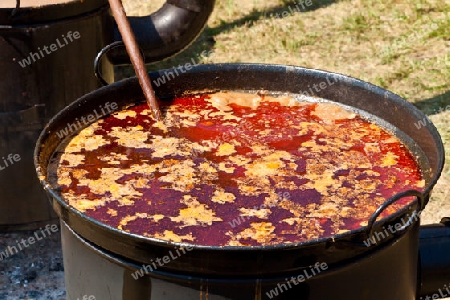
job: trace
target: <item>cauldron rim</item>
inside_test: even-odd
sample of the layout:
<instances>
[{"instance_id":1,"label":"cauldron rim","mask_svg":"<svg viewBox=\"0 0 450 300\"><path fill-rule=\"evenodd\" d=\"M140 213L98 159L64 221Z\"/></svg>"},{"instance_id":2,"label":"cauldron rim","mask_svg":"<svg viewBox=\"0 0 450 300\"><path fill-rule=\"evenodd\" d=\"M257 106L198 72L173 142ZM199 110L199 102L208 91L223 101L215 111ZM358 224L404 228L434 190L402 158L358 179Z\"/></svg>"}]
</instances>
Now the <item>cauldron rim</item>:
<instances>
[{"instance_id":1,"label":"cauldron rim","mask_svg":"<svg viewBox=\"0 0 450 300\"><path fill-rule=\"evenodd\" d=\"M361 241L366 239L366 228L362 227L345 233L296 243L290 243L267 246L211 246L172 242L143 236L126 232L112 227L86 216L69 205L52 189L46 179L46 166L42 168L42 155L51 155L48 150L44 147L52 135L55 142L56 124L73 112L83 112L83 106L93 105L89 100L113 95L117 98L127 97L127 103L142 101L142 97L137 80L135 76L112 84L85 95L68 106L55 116L48 124L40 136L35 149L34 159L37 173L40 180L45 189L52 197L53 206L59 216L80 235L107 250L123 255L133 247L135 251L134 259L138 260L139 255L148 251L148 246L154 246L158 248L152 250L155 257L163 256L165 251L179 247L191 247L198 252L206 251L211 255L216 255L241 253L247 259L254 254L264 252L264 256L279 257L273 254L282 251L295 251L302 249L314 258L313 263L320 260L321 256L314 253L318 250L332 252L338 262L348 258L349 253L353 256L372 250L383 245L385 243L358 251L362 245ZM206 75L210 77L213 86L218 84L223 87L219 90L233 90L228 82L220 81L222 74L233 74L239 77L253 76L258 78L263 74L267 77L274 75L297 76L315 80L332 76L344 89L357 88L378 98L382 95L387 100L407 110L416 118L426 117L411 104L394 94L364 81L340 74L314 69L309 69L295 66L242 63L234 64L221 64L199 65L170 81L156 91L159 97L169 90L172 96L203 89L188 89L177 86L181 82L185 85L199 85L198 80ZM441 138L435 127L430 123L423 127L428 130L435 144L437 153L436 167L429 179L423 192L428 200L429 194L439 178L444 162L444 150ZM398 222L402 216L423 209L415 199L411 204L394 214L375 223L374 228L382 229L382 225ZM171 69L151 73L150 77L154 80ZM269 84L271 80L276 82L279 78L265 78L264 84ZM190 258L185 261L190 264L198 260ZM284 87L280 86L278 91L285 92ZM277 91L263 86L264 90ZM305 260L304 265L312 262ZM339 253L347 253L341 257ZM218 90L212 87L208 90ZM252 90L258 90L257 85ZM191 266L198 271L199 268ZM391 240L386 238L386 243ZM202 253L197 258L202 258ZM249 89L245 87L240 90Z\"/></svg>"}]
</instances>

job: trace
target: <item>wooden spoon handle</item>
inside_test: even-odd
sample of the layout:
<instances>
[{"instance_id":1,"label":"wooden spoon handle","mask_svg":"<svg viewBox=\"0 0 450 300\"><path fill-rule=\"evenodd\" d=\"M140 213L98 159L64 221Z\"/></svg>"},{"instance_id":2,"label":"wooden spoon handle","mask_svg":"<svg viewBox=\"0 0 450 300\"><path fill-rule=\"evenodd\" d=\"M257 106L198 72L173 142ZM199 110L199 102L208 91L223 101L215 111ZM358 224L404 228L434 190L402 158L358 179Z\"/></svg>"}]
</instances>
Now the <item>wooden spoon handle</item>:
<instances>
[{"instance_id":1,"label":"wooden spoon handle","mask_svg":"<svg viewBox=\"0 0 450 300\"><path fill-rule=\"evenodd\" d=\"M144 95L156 121L162 121L162 117L156 98L155 93L152 86L139 48L137 44L135 36L128 21L125 11L122 4L121 0L108 0L115 19L118 25L118 28L122 36L122 39L125 45L141 87L143 91Z\"/></svg>"}]
</instances>

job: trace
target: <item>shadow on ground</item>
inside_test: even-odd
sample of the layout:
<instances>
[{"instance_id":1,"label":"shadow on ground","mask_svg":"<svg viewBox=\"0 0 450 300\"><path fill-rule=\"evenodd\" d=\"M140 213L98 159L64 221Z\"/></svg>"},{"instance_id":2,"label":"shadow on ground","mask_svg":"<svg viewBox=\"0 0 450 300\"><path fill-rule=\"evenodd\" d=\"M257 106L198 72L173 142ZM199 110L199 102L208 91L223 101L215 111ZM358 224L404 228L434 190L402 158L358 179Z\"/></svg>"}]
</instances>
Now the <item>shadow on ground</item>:
<instances>
[{"instance_id":1,"label":"shadow on ground","mask_svg":"<svg viewBox=\"0 0 450 300\"><path fill-rule=\"evenodd\" d=\"M231 22L223 22L219 25L215 27L206 27L200 36L187 48L180 53L174 56L159 62L147 65L148 72L176 67L192 61L193 60L197 63L202 63L204 58L206 58L215 45L215 41L214 37L221 33L226 32L234 28L245 26L249 28L254 25L256 21L274 18L283 18L283 12L287 12L290 16L292 12L299 13L313 11L330 5L336 2L336 0L313 0L309 6L307 1L283 1L284 5L275 6L265 10L259 10L255 9L248 14L238 19ZM116 76L116 81L125 78L135 76L134 69L130 66L120 66L115 68ZM304 3L303 5L297 3Z\"/></svg>"},{"instance_id":2,"label":"shadow on ground","mask_svg":"<svg viewBox=\"0 0 450 300\"><path fill-rule=\"evenodd\" d=\"M333 0L315 0L310 2L304 1L283 1L283 5L276 6L271 8L267 10L252 10L249 14L231 22L224 22L216 27L206 29L207 34L211 36L215 36L223 32L225 32L233 28L245 26L250 27L257 21L265 19L269 19L275 17L283 18L282 13L287 12L289 16L292 12L307 12L316 10L320 8L328 6L338 1ZM311 4L308 6L309 2Z\"/></svg>"},{"instance_id":3,"label":"shadow on ground","mask_svg":"<svg viewBox=\"0 0 450 300\"><path fill-rule=\"evenodd\" d=\"M447 110L450 110L450 90L444 93L427 99L421 100L414 103L412 104L414 105L424 113L427 115L434 115Z\"/></svg>"}]
</instances>

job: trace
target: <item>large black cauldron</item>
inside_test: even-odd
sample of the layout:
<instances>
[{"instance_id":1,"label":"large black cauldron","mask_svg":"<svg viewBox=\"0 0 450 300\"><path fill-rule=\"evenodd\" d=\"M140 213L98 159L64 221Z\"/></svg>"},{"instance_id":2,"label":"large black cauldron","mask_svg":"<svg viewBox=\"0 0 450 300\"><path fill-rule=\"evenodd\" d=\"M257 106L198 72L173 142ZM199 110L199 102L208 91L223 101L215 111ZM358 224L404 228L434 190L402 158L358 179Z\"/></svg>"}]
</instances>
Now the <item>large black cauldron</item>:
<instances>
[{"instance_id":1,"label":"large black cauldron","mask_svg":"<svg viewBox=\"0 0 450 300\"><path fill-rule=\"evenodd\" d=\"M376 245L367 247L363 242L373 233L420 212L425 206L443 167L444 151L441 139L435 127L430 123L418 130L413 124L426 117L410 104L396 95L365 82L335 73L290 66L246 64L220 64L197 66L156 89L157 95L162 99L195 91L236 90L262 90L297 94L323 82L333 82L328 88L322 89L314 95L356 108L364 115L388 129L403 141L417 157L423 171L426 183L424 193L410 191L393 197L380 206L368 221L366 228L327 238L289 245L249 247L220 247L200 246L168 242L134 235L109 227L83 215L66 204L50 186L46 178L48 163L61 140L55 134L81 116L90 114L94 109L108 102L116 102L120 108L144 100L136 78L124 80L86 95L67 107L51 120L39 138L35 151L35 163L39 179L52 200L53 207L61 219L67 293L70 300L90 294L99 299L265 299L275 297L274 290L278 291L277 299L368 299L409 300L418 298L421 290L427 293L438 290L444 279L450 280L449 256L441 255L438 260L440 267L436 269L436 241L441 245L440 251L449 251L448 226L435 226L424 230L424 248L427 252L421 263L419 252L419 218L410 218L410 224ZM189 246L191 250L160 268L142 277L137 276L136 270L180 248ZM377 216L389 205L405 195L413 195L418 199L394 216L376 222ZM288 284L286 279L309 271L317 263L326 263L327 269L302 282ZM440 277L430 281L422 275L438 270ZM154 80L165 73L161 71L150 75Z\"/></svg>"}]
</instances>

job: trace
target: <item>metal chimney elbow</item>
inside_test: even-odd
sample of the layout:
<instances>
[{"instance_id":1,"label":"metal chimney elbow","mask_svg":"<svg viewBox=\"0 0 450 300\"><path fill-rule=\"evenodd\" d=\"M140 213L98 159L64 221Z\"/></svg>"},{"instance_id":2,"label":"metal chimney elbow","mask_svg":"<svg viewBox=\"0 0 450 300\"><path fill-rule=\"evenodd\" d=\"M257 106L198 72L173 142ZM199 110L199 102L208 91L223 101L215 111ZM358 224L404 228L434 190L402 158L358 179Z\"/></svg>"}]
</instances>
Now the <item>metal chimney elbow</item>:
<instances>
[{"instance_id":1,"label":"metal chimney elbow","mask_svg":"<svg viewBox=\"0 0 450 300\"><path fill-rule=\"evenodd\" d=\"M168 0L160 9L149 16L139 17L129 17L130 24L135 34L138 43L145 55L145 62L148 63L159 61L177 54L191 44L197 37L205 26L208 19L214 7L215 0ZM111 62L116 65L123 64L129 64L130 60L124 46L112 50L107 54ZM115 23L114 37L115 41L121 41L122 38Z\"/></svg>"}]
</instances>

